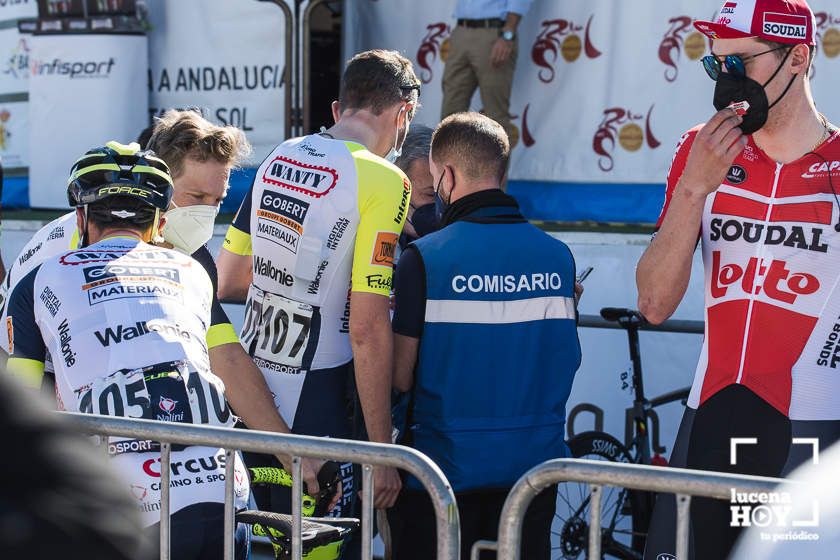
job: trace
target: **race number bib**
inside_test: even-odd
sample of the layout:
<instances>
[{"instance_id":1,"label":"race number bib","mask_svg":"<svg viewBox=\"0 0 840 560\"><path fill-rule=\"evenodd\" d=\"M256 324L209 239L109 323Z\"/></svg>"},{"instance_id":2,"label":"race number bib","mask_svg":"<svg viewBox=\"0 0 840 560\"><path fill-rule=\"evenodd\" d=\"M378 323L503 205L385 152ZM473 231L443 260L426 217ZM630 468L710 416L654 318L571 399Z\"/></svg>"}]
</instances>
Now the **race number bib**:
<instances>
[{"instance_id":1,"label":"race number bib","mask_svg":"<svg viewBox=\"0 0 840 560\"><path fill-rule=\"evenodd\" d=\"M293 367L300 367L311 337L312 320L314 312L314 306L294 301L281 295L264 292L252 285L246 306L244 323L240 340L251 356L272 362Z\"/></svg>"},{"instance_id":2,"label":"race number bib","mask_svg":"<svg viewBox=\"0 0 840 560\"><path fill-rule=\"evenodd\" d=\"M170 362L133 370L122 370L103 378L98 378L80 392L79 408L80 412L124 417L193 424L207 424L219 426L231 426L235 420L224 397L224 387L220 380L211 374L203 375L190 369L185 362Z\"/></svg>"}]
</instances>

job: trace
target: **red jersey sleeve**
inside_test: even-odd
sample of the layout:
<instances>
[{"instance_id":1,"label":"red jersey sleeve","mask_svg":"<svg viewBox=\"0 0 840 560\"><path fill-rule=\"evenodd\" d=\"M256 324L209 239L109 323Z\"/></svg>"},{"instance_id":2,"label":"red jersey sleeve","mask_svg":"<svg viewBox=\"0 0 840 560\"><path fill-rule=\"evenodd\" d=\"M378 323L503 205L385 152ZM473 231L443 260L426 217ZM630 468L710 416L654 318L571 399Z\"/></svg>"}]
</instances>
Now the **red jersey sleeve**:
<instances>
[{"instance_id":1,"label":"red jersey sleeve","mask_svg":"<svg viewBox=\"0 0 840 560\"><path fill-rule=\"evenodd\" d=\"M668 175L667 179L665 196L661 212L655 226L656 230L660 228L666 214L675 188L684 171L691 148L695 137L703 125L700 125L688 131L681 137L676 149Z\"/></svg>"}]
</instances>

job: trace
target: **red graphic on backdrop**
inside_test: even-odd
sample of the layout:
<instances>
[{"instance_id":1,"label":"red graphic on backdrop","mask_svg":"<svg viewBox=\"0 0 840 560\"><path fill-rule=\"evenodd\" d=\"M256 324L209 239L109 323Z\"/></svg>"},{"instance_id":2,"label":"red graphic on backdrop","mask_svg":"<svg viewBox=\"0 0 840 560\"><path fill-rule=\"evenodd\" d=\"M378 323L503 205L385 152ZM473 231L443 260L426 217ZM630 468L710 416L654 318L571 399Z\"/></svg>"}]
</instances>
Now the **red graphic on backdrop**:
<instances>
[{"instance_id":1,"label":"red graphic on backdrop","mask_svg":"<svg viewBox=\"0 0 840 560\"><path fill-rule=\"evenodd\" d=\"M535 144L535 140L532 135L529 129L528 122L528 113L530 105L531 104L527 104L524 110L522 118L523 129L522 134L522 141L524 146L529 147L533 146Z\"/></svg>"},{"instance_id":2,"label":"red graphic on backdrop","mask_svg":"<svg viewBox=\"0 0 840 560\"><path fill-rule=\"evenodd\" d=\"M834 16L833 14L825 12L820 12L815 14L816 24L816 39L818 47L824 53L827 58L832 59L840 56L840 29L837 28L840 26L840 18Z\"/></svg>"},{"instance_id":3,"label":"red graphic on backdrop","mask_svg":"<svg viewBox=\"0 0 840 560\"><path fill-rule=\"evenodd\" d=\"M668 82L674 82L677 78L679 71L677 64L682 50L685 33L690 30L692 22L691 18L687 16L680 16L669 20L669 25L671 26L664 36L659 48L659 59L668 67L665 71L665 77Z\"/></svg>"},{"instance_id":4,"label":"red graphic on backdrop","mask_svg":"<svg viewBox=\"0 0 840 560\"><path fill-rule=\"evenodd\" d=\"M632 152L638 151L646 143L650 149L656 149L662 144L653 134L651 123L651 118L654 107L652 104L646 116L621 108L609 108L604 111L604 117L593 139L593 151L600 156L598 165L602 172L610 172L614 166L613 153L617 144L627 151ZM644 120L644 130L637 123Z\"/></svg>"},{"instance_id":5,"label":"red graphic on backdrop","mask_svg":"<svg viewBox=\"0 0 840 560\"><path fill-rule=\"evenodd\" d=\"M423 39L417 53L416 57L418 64L421 69L421 81L426 84L431 82L434 74L432 65L440 55L443 58L441 51L441 46L443 41L448 38L450 31L450 27L445 23L434 23L427 26L427 34Z\"/></svg>"},{"instance_id":6,"label":"red graphic on backdrop","mask_svg":"<svg viewBox=\"0 0 840 560\"><path fill-rule=\"evenodd\" d=\"M582 51L588 58L593 59L599 57L602 53L596 48L591 40L590 32L592 21L594 16L590 16L585 28L569 20L562 19L546 20L541 23L543 28L532 48L532 60L540 69L537 77L544 83L551 83L556 75L555 66L559 61L560 57L570 63L578 59ZM578 35L580 31L584 31L584 43L582 46Z\"/></svg>"}]
</instances>

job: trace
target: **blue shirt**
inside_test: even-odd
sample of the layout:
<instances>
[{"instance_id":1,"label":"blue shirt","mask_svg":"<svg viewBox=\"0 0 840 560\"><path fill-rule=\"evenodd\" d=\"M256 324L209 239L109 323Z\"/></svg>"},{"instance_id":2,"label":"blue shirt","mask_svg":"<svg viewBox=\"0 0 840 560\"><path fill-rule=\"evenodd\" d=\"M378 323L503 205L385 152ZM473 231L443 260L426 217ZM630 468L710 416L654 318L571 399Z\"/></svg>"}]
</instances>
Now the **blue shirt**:
<instances>
[{"instance_id":1,"label":"blue shirt","mask_svg":"<svg viewBox=\"0 0 840 560\"><path fill-rule=\"evenodd\" d=\"M454 17L457 19L483 19L494 18L505 19L508 12L512 12L522 16L526 14L531 4L532 0L458 0L455 8Z\"/></svg>"}]
</instances>

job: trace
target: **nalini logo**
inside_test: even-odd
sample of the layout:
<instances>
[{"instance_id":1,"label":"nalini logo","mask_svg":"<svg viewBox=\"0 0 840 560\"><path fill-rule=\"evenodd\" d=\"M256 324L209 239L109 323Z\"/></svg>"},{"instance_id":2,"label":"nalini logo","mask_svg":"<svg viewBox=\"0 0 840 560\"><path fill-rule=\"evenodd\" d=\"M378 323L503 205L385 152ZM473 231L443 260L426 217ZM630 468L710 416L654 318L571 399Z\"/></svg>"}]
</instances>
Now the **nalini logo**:
<instances>
[{"instance_id":1,"label":"nalini logo","mask_svg":"<svg viewBox=\"0 0 840 560\"><path fill-rule=\"evenodd\" d=\"M689 60L697 61L706 53L706 42L702 34L698 32L689 32L692 28L692 18L688 16L677 16L668 21L670 27L663 37L659 47L659 59L666 67L664 74L667 82L675 82L679 74L678 60L684 51Z\"/></svg>"},{"instance_id":2,"label":"nalini logo","mask_svg":"<svg viewBox=\"0 0 840 560\"><path fill-rule=\"evenodd\" d=\"M101 61L64 61L58 58L48 62L37 60L30 60L30 71L33 76L66 76L71 79L84 78L105 78L109 77L116 63L114 56L107 60Z\"/></svg>"},{"instance_id":3,"label":"nalini logo","mask_svg":"<svg viewBox=\"0 0 840 560\"><path fill-rule=\"evenodd\" d=\"M159 406L162 411L168 414L173 412L177 404L177 401L172 399L161 396L159 402Z\"/></svg>"},{"instance_id":4,"label":"nalini logo","mask_svg":"<svg viewBox=\"0 0 840 560\"><path fill-rule=\"evenodd\" d=\"M543 28L532 48L531 56L534 64L540 68L538 78L544 83L551 83L555 77L555 66L560 56L568 63L575 62L583 52L589 60L600 57L602 53L594 45L591 39L591 26L594 16L590 16L585 28L570 20L562 19L546 20L541 23ZM584 31L584 39L582 42L579 33Z\"/></svg>"},{"instance_id":5,"label":"nalini logo","mask_svg":"<svg viewBox=\"0 0 840 560\"><path fill-rule=\"evenodd\" d=\"M141 485L131 484L131 492L134 497L139 501L144 500L148 494L148 491L146 487Z\"/></svg>"},{"instance_id":6,"label":"nalini logo","mask_svg":"<svg viewBox=\"0 0 840 560\"><path fill-rule=\"evenodd\" d=\"M434 76L433 65L438 58L443 62L447 61L449 50L449 42L450 28L445 22L429 24L426 28L427 32L418 49L416 57L420 70L420 75L421 81L425 84L430 83Z\"/></svg>"},{"instance_id":7,"label":"nalini logo","mask_svg":"<svg viewBox=\"0 0 840 560\"><path fill-rule=\"evenodd\" d=\"M593 139L593 150L599 157L598 167L604 172L610 172L614 166L613 151L618 143L625 151L634 152L639 150L646 144L651 149L657 149L661 144L652 132L651 118L654 107L652 104L646 116L642 114L637 114L628 109L618 108L609 108L604 111L604 117L597 130ZM644 122L644 129L640 126L639 122Z\"/></svg>"}]
</instances>

